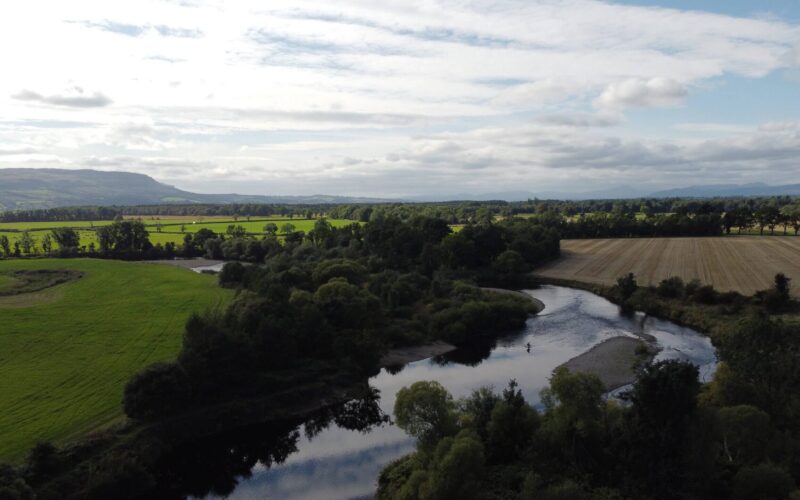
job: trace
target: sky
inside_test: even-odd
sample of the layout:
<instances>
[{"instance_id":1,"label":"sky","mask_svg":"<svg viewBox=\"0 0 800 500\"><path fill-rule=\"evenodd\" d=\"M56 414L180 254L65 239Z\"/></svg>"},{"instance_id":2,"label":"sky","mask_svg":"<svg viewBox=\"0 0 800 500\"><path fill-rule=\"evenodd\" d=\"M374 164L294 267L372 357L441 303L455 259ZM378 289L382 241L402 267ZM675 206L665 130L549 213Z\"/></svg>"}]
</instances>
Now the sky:
<instances>
[{"instance_id":1,"label":"sky","mask_svg":"<svg viewBox=\"0 0 800 500\"><path fill-rule=\"evenodd\" d=\"M624 186L644 192L693 184L800 183L800 3L796 0L623 0L479 0L195 1L26 1L0 4L0 167L86 168L143 173L181 188L201 192L290 195L331 194L386 197L508 192L592 191Z\"/></svg>"}]
</instances>

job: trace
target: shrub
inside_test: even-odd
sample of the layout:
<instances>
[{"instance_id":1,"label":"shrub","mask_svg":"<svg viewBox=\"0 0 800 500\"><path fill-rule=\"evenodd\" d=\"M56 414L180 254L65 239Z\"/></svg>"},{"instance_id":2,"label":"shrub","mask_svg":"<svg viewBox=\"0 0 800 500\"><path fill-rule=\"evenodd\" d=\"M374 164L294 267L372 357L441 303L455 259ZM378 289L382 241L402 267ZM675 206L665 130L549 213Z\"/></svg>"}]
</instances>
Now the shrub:
<instances>
[{"instance_id":1,"label":"shrub","mask_svg":"<svg viewBox=\"0 0 800 500\"><path fill-rule=\"evenodd\" d=\"M678 277L671 277L661 281L656 290L658 295L665 298L679 298L683 297L684 291L684 283L682 279Z\"/></svg>"}]
</instances>

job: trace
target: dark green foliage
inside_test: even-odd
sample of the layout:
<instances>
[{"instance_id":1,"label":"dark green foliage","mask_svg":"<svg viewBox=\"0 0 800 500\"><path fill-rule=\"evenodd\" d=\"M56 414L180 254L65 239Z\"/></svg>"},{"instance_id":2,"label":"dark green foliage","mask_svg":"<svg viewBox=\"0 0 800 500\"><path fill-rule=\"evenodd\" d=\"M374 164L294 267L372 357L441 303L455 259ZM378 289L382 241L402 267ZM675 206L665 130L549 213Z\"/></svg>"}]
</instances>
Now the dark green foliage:
<instances>
[{"instance_id":1,"label":"dark green foliage","mask_svg":"<svg viewBox=\"0 0 800 500\"><path fill-rule=\"evenodd\" d=\"M25 470L25 475L28 482L32 485L37 485L44 482L55 474L61 466L61 459L57 453L57 449L50 442L38 442L31 450L27 458Z\"/></svg>"},{"instance_id":2,"label":"dark green foliage","mask_svg":"<svg viewBox=\"0 0 800 500\"><path fill-rule=\"evenodd\" d=\"M56 228L51 231L53 239L58 243L59 247L62 252L68 252L75 251L80 245L80 238L78 232L71 228L65 227L63 228Z\"/></svg>"},{"instance_id":3,"label":"dark green foliage","mask_svg":"<svg viewBox=\"0 0 800 500\"><path fill-rule=\"evenodd\" d=\"M143 253L151 249L152 245L149 239L149 234L142 222L138 221L126 221L117 221L110 225L104 226L97 229L97 235L99 242L99 249L102 254L106 254L121 258L134 258L143 255Z\"/></svg>"},{"instance_id":4,"label":"dark green foliage","mask_svg":"<svg viewBox=\"0 0 800 500\"><path fill-rule=\"evenodd\" d=\"M401 389L397 394L394 407L394 413L397 426L404 430L409 434L417 439L420 446L426 448L433 446L444 437L453 435L457 429L456 424L455 404L451 396L443 386L437 382L431 381L421 381Z\"/></svg>"},{"instance_id":5,"label":"dark green foliage","mask_svg":"<svg viewBox=\"0 0 800 500\"><path fill-rule=\"evenodd\" d=\"M786 325L779 320L773 320L764 315L755 315L743 320L734 328L724 333L717 342L718 355L727 367L715 383L718 395L726 405L750 404L762 409L783 424L791 423L794 428L798 428L797 419L800 414L800 397L796 389L800 384L800 339L795 328Z\"/></svg>"},{"instance_id":6,"label":"dark green foliage","mask_svg":"<svg viewBox=\"0 0 800 500\"><path fill-rule=\"evenodd\" d=\"M489 458L494 463L508 463L520 459L532 441L539 422L538 414L526 402L518 388L516 381L512 380L503 392L502 399L496 402L491 412L490 420L486 426L485 439L490 454Z\"/></svg>"},{"instance_id":7,"label":"dark green foliage","mask_svg":"<svg viewBox=\"0 0 800 500\"><path fill-rule=\"evenodd\" d=\"M223 287L234 287L239 285L242 283L245 273L245 266L239 262L228 262L224 264L219 274L219 284Z\"/></svg>"},{"instance_id":8,"label":"dark green foliage","mask_svg":"<svg viewBox=\"0 0 800 500\"><path fill-rule=\"evenodd\" d=\"M34 491L27 483L21 474L16 470L10 466L5 464L0 464L0 500L34 500L36 496Z\"/></svg>"},{"instance_id":9,"label":"dark green foliage","mask_svg":"<svg viewBox=\"0 0 800 500\"><path fill-rule=\"evenodd\" d=\"M619 295L623 301L628 300L636 291L638 287L637 282L633 273L629 273L624 276L617 279L616 289Z\"/></svg>"},{"instance_id":10,"label":"dark green foliage","mask_svg":"<svg viewBox=\"0 0 800 500\"><path fill-rule=\"evenodd\" d=\"M176 412L184 408L191 398L189 379L181 366L175 363L164 363L155 363L134 376L127 384L124 391L123 407L125 412L130 418L139 419L147 419Z\"/></svg>"},{"instance_id":11,"label":"dark green foliage","mask_svg":"<svg viewBox=\"0 0 800 500\"><path fill-rule=\"evenodd\" d=\"M787 498L794 488L794 481L791 475L780 467L772 464L763 464L755 466L747 467L740 470L735 476L733 486L734 498L744 500L782 500Z\"/></svg>"}]
</instances>

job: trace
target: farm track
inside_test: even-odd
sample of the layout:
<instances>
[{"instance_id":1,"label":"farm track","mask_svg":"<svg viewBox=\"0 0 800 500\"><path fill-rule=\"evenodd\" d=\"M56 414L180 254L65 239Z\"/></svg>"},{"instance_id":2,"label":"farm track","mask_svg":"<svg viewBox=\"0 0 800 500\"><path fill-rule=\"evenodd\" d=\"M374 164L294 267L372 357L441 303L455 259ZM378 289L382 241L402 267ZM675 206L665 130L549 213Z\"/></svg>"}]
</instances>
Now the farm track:
<instances>
[{"instance_id":1,"label":"farm track","mask_svg":"<svg viewBox=\"0 0 800 500\"><path fill-rule=\"evenodd\" d=\"M697 279L722 291L737 291L747 296L771 286L776 273L782 272L793 279L795 296L800 290L800 238L745 236L726 237L565 240L561 242L562 258L536 271L537 276L609 285L615 284L617 278L629 272L634 272L640 284L655 284L668 277L677 276L686 281Z\"/></svg>"}]
</instances>

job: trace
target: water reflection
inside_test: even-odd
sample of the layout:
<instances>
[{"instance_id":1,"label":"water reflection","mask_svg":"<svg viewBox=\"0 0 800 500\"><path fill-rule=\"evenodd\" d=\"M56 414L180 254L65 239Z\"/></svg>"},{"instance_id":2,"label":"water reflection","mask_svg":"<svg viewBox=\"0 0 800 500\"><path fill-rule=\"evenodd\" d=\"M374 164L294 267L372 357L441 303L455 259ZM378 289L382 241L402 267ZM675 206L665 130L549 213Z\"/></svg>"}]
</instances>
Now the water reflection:
<instances>
[{"instance_id":1,"label":"water reflection","mask_svg":"<svg viewBox=\"0 0 800 500\"><path fill-rule=\"evenodd\" d=\"M293 425L277 439L262 434L265 430L237 433L238 441L226 442L223 438L211 454L221 459L222 463L205 462L202 449L187 452L201 457L187 457L186 470L175 471L176 478L188 474L201 477L184 490L196 495L203 495L202 484L216 496L229 494L231 498L332 499L370 498L375 489L379 472L386 464L413 450L413 441L394 425L368 425L372 432L364 433L360 423L371 421L377 409L390 415L398 389L420 380L438 380L456 397L465 396L479 386L492 386L500 390L512 378L517 380L527 400L538 407L540 390L545 387L554 368L606 339L618 336L654 338L661 350L657 359L684 359L699 365L702 380L708 380L716 365L716 357L709 340L693 330L637 313L623 315L617 306L589 292L562 287L546 286L529 293L546 304L544 312L530 319L522 332L431 359L383 371L370 380L370 385L380 391L381 399L344 413L347 417L312 418L303 425ZM241 481L226 479L238 475Z\"/></svg>"}]
</instances>

